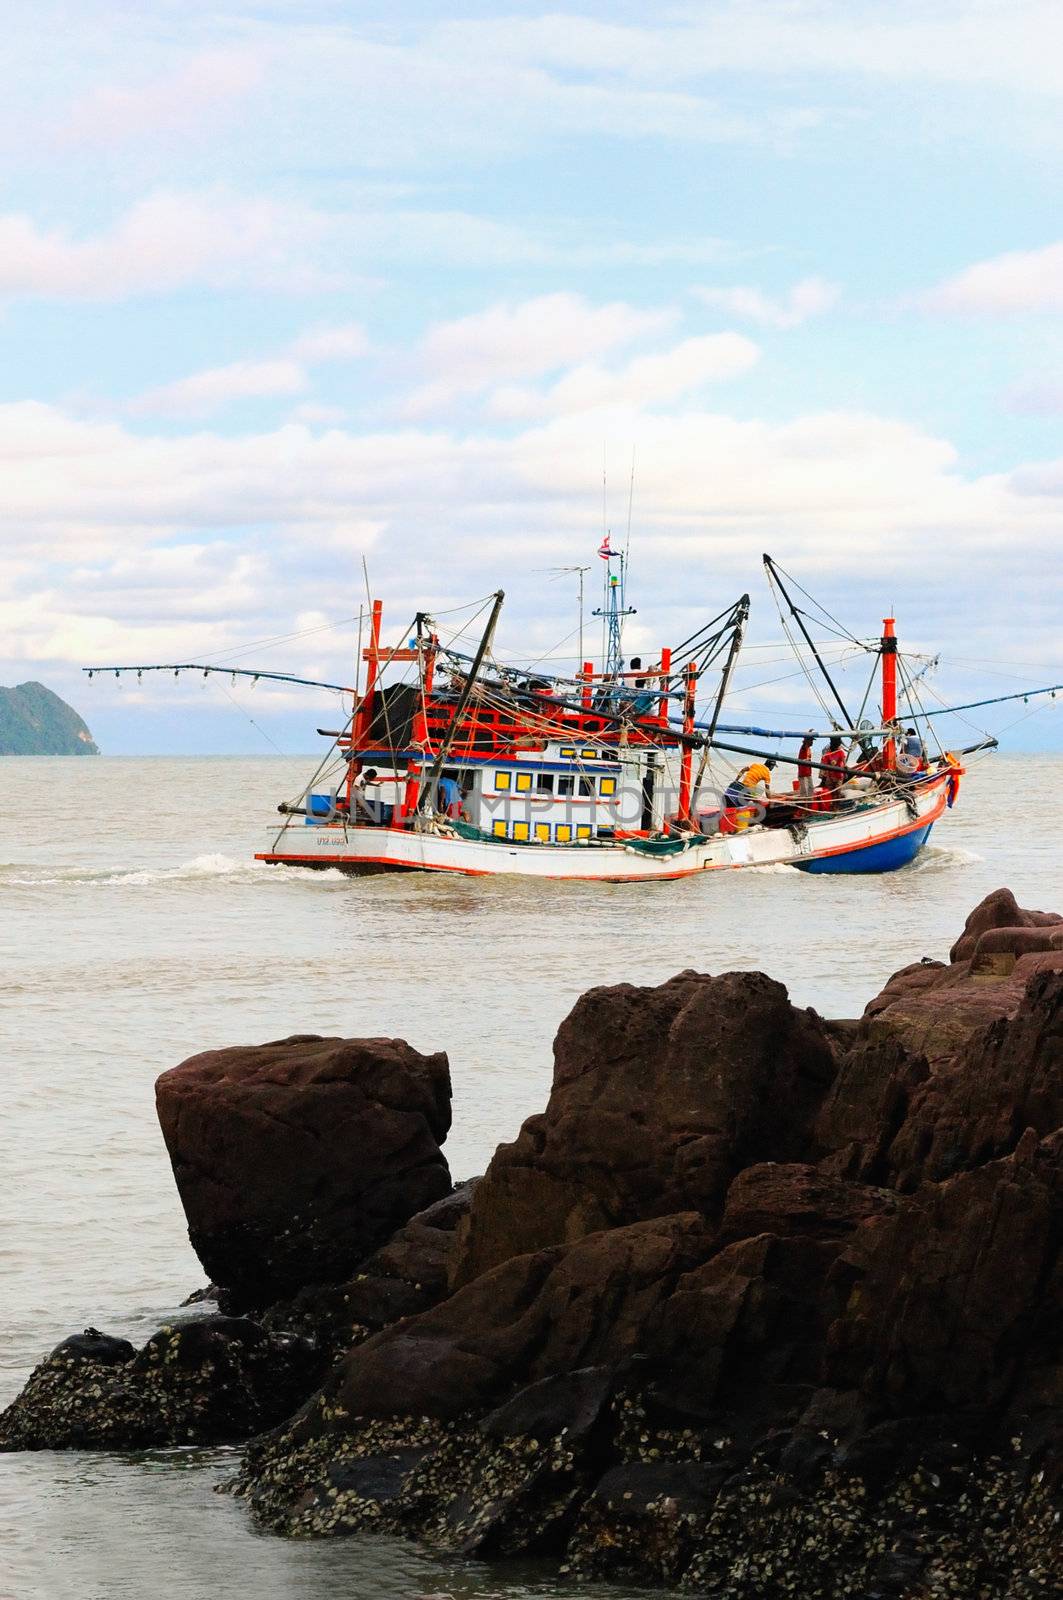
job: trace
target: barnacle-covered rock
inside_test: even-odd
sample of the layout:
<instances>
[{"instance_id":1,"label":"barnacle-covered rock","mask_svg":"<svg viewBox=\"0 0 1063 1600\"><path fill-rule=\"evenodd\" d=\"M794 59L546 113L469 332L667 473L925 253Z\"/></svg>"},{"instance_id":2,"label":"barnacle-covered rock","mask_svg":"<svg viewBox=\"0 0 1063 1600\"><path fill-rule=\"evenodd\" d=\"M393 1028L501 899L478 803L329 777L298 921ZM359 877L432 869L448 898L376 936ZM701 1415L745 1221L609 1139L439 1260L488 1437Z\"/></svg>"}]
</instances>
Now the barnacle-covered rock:
<instances>
[{"instance_id":1,"label":"barnacle-covered rock","mask_svg":"<svg viewBox=\"0 0 1063 1600\"><path fill-rule=\"evenodd\" d=\"M323 1374L320 1353L299 1336L267 1333L255 1323L242 1319L206 1316L161 1328L138 1353L128 1341L110 1338L93 1329L62 1342L33 1372L20 1394L0 1417L0 1450L75 1449L129 1449L153 1446L237 1442L281 1421L306 1397Z\"/></svg>"}]
</instances>

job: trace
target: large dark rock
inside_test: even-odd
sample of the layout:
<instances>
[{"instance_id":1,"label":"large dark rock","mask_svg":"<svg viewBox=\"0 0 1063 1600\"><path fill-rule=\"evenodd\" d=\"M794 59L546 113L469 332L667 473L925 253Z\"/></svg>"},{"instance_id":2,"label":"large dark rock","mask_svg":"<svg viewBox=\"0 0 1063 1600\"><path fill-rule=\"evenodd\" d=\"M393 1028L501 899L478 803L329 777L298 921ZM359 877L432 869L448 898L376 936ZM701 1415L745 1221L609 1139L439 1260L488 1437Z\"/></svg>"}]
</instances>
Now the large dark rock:
<instances>
[{"instance_id":1,"label":"large dark rock","mask_svg":"<svg viewBox=\"0 0 1063 1600\"><path fill-rule=\"evenodd\" d=\"M267 1331L247 1320L213 1316L165 1326L137 1353L128 1341L108 1337L91 1328L62 1342L33 1372L22 1392L0 1417L0 1451L55 1449L135 1449L163 1446L238 1442L285 1419L307 1396L323 1376L324 1365L319 1351L304 1338Z\"/></svg>"},{"instance_id":2,"label":"large dark rock","mask_svg":"<svg viewBox=\"0 0 1063 1600\"><path fill-rule=\"evenodd\" d=\"M646 1328L681 1276L705 1256L711 1235L703 1219L693 1212L596 1233L573 1243L515 1257L477 1278L435 1308L391 1326L353 1350L330 1377L325 1389L325 1405L345 1417L427 1416L446 1419L493 1407L518 1386L587 1366L619 1365L643 1348Z\"/></svg>"},{"instance_id":3,"label":"large dark rock","mask_svg":"<svg viewBox=\"0 0 1063 1600\"><path fill-rule=\"evenodd\" d=\"M481 1555L556 1553L577 1577L666 1584L735 1598L983 1594L1017 1600L1048 1593L1061 1559L1063 1276L1060 1254L1060 1017L1063 1004L1056 921L1020 912L1000 896L972 928L970 952L949 965L924 961L896 976L859 1024L828 1025L789 1006L782 988L759 975L681 976L655 989L593 990L560 1029L550 1105L497 1153L457 1228L449 1296L362 1339L291 1422L251 1450L240 1486L262 1524L285 1532L414 1531L435 1545Z\"/></svg>"},{"instance_id":4,"label":"large dark rock","mask_svg":"<svg viewBox=\"0 0 1063 1600\"><path fill-rule=\"evenodd\" d=\"M461 1227L453 1281L464 1283L513 1256L577 1239L588 1233L687 1210L715 1213L734 1174L752 1161L799 1159L835 1066L831 1039L817 1015L791 1007L784 987L759 973L730 973L717 978L686 972L654 989L623 985L592 990L581 998L556 1035L553 1087L545 1114L528 1119L515 1143L499 1147L474 1197L468 1220Z\"/></svg>"},{"instance_id":5,"label":"large dark rock","mask_svg":"<svg viewBox=\"0 0 1063 1600\"><path fill-rule=\"evenodd\" d=\"M867 1006L865 1016L874 1021L870 1036L880 1038L885 1030L901 1042L910 1053L926 1057L932 1068L954 1056L975 1033L999 1018L1013 1016L1023 1000L1029 980L1042 971L1063 971L1063 919L1055 914L1021 909L1008 889L1000 889L985 898L968 918L964 932L952 947L949 964L925 961L900 970Z\"/></svg>"},{"instance_id":6,"label":"large dark rock","mask_svg":"<svg viewBox=\"0 0 1063 1600\"><path fill-rule=\"evenodd\" d=\"M413 1216L451 1191L450 1173L440 1148L450 1126L450 1080L446 1055L423 1056L399 1039L346 1040L308 1035L259 1046L215 1050L193 1057L160 1077L156 1086L157 1111L189 1225L189 1238L212 1281L227 1290L230 1307L261 1307L293 1294L306 1284L339 1282Z\"/></svg>"},{"instance_id":7,"label":"large dark rock","mask_svg":"<svg viewBox=\"0 0 1063 1600\"><path fill-rule=\"evenodd\" d=\"M479 1178L454 1187L453 1192L417 1214L360 1265L354 1276L341 1284L309 1285L291 1300L278 1302L263 1315L264 1325L281 1330L295 1330L311 1337L335 1357L393 1322L430 1308L446 1296L448 1277L458 1223L467 1213Z\"/></svg>"},{"instance_id":8,"label":"large dark rock","mask_svg":"<svg viewBox=\"0 0 1063 1600\"><path fill-rule=\"evenodd\" d=\"M938 1071L912 1087L906 1113L886 1153L886 1177L893 1186L907 1190L927 1179L942 1179L1012 1152L1028 1128L1044 1138L1063 1124L1063 971L1035 973L1014 1015L996 1020L972 1036L962 1050Z\"/></svg>"},{"instance_id":9,"label":"large dark rock","mask_svg":"<svg viewBox=\"0 0 1063 1600\"><path fill-rule=\"evenodd\" d=\"M892 1415L911 1417L933 1412L1011 1413L1023 1418L1063 1400L1063 1301L1060 1297L1060 1221L1063 1214L1063 1141L1059 1136L1039 1142L1031 1129L1012 1155L939 1183L927 1183L857 1232L839 1263L835 1282L840 1308L824 1351L823 1376L830 1387L859 1390Z\"/></svg>"}]
</instances>

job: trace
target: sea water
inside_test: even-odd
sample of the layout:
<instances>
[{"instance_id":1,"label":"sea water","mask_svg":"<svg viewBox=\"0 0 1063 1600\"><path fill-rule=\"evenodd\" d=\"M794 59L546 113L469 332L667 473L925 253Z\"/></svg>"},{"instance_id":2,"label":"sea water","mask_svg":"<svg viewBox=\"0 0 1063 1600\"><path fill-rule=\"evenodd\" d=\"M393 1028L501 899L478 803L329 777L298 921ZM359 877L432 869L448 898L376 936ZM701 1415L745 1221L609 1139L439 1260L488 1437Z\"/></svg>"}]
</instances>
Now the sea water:
<instances>
[{"instance_id":1,"label":"sea water","mask_svg":"<svg viewBox=\"0 0 1063 1600\"><path fill-rule=\"evenodd\" d=\"M399 875L360 879L256 864L280 800L297 797L309 770L303 759L4 758L0 763L0 1230L0 1405L14 1397L34 1363L63 1337L90 1324L141 1343L204 1278L188 1241L153 1106L154 1077L195 1051L298 1033L400 1035L422 1050L447 1050L454 1083L454 1128L446 1148L456 1179L482 1171L495 1146L547 1101L554 1031L583 989L602 983L654 984L680 970L763 969L788 985L793 1000L833 1016L855 1016L896 967L923 956L944 957L976 901L1003 884L1024 904L1063 911L1063 758L995 756L980 763L914 865L882 877L808 876L787 867L623 886ZM400 1542L370 1539L301 1543L255 1534L241 1505L211 1492L236 1452L171 1450L122 1455L51 1453L0 1456L0 1600L237 1600L410 1600L417 1596L548 1598L559 1591L544 1571L438 1560Z\"/></svg>"}]
</instances>

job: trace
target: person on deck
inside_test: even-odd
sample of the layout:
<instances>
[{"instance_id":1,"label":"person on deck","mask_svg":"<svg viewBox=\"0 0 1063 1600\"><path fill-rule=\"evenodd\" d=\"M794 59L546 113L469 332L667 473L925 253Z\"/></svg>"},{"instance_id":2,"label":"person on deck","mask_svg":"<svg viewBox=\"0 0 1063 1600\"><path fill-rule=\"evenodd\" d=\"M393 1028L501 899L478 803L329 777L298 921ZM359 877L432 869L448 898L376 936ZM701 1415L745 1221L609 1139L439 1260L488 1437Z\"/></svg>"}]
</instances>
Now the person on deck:
<instances>
[{"instance_id":1,"label":"person on deck","mask_svg":"<svg viewBox=\"0 0 1063 1600\"><path fill-rule=\"evenodd\" d=\"M371 823L390 826L394 815L394 806L380 801L380 783L376 769L370 768L359 773L352 782L351 794L352 808L356 814L360 811Z\"/></svg>"},{"instance_id":2,"label":"person on deck","mask_svg":"<svg viewBox=\"0 0 1063 1600\"><path fill-rule=\"evenodd\" d=\"M724 795L725 804L730 810L764 803L769 795L772 772L776 765L775 758L770 757L764 762L752 762L732 780Z\"/></svg>"},{"instance_id":3,"label":"person on deck","mask_svg":"<svg viewBox=\"0 0 1063 1600\"><path fill-rule=\"evenodd\" d=\"M459 785L453 777L443 775L438 782L438 808L448 817L453 819L461 817L462 809L462 793Z\"/></svg>"},{"instance_id":4,"label":"person on deck","mask_svg":"<svg viewBox=\"0 0 1063 1600\"><path fill-rule=\"evenodd\" d=\"M910 727L905 730L904 738L898 751L897 764L898 770L903 773L913 774L924 769L926 765L926 752L924 744L914 727Z\"/></svg>"},{"instance_id":5,"label":"person on deck","mask_svg":"<svg viewBox=\"0 0 1063 1600\"><path fill-rule=\"evenodd\" d=\"M743 830L762 818L769 796L772 772L776 764L775 758L770 757L764 762L754 761L736 775L725 791L723 797L724 807L720 832L729 833Z\"/></svg>"},{"instance_id":6,"label":"person on deck","mask_svg":"<svg viewBox=\"0 0 1063 1600\"><path fill-rule=\"evenodd\" d=\"M839 789L846 779L846 757L841 735L834 735L830 739L820 761L822 789L831 792Z\"/></svg>"},{"instance_id":7,"label":"person on deck","mask_svg":"<svg viewBox=\"0 0 1063 1600\"><path fill-rule=\"evenodd\" d=\"M808 730L798 752L797 783L797 793L800 798L811 798L815 787L812 762L814 734L813 730Z\"/></svg>"}]
</instances>

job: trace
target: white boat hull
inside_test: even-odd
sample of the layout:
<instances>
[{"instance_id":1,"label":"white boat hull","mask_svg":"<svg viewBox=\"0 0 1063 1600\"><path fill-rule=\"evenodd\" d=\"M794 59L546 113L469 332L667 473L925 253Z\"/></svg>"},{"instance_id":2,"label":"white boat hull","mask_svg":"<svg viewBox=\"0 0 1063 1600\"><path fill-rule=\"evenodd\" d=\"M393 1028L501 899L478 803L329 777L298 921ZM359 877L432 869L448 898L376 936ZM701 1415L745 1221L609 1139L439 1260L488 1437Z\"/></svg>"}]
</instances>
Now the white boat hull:
<instances>
[{"instance_id":1,"label":"white boat hull","mask_svg":"<svg viewBox=\"0 0 1063 1600\"><path fill-rule=\"evenodd\" d=\"M337 820L302 826L290 823L258 859L271 863L361 873L400 870L447 872L474 876L511 875L550 879L631 882L678 879L704 872L787 864L813 872L883 872L904 865L915 856L947 804L950 777L944 773L914 787L911 809L903 798L890 798L870 808L817 817L802 830L756 827L738 833L698 839L676 855L646 854L621 841L564 845L473 840L429 832L350 824Z\"/></svg>"}]
</instances>

